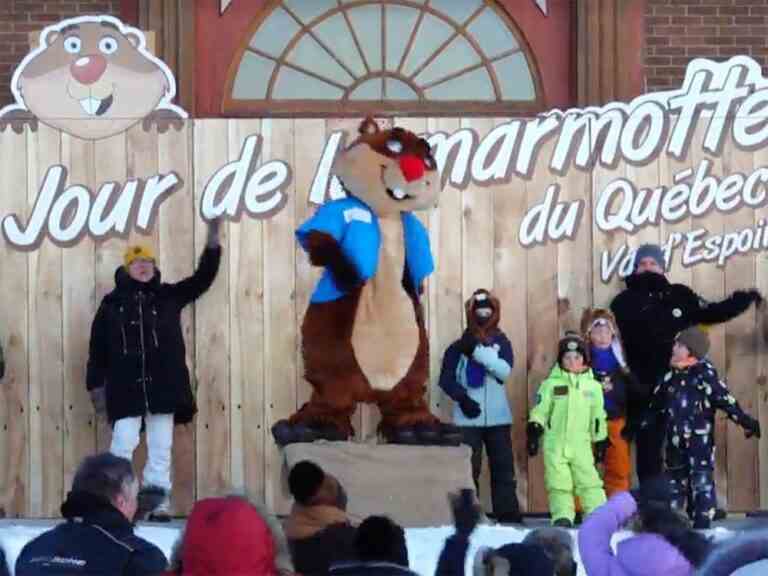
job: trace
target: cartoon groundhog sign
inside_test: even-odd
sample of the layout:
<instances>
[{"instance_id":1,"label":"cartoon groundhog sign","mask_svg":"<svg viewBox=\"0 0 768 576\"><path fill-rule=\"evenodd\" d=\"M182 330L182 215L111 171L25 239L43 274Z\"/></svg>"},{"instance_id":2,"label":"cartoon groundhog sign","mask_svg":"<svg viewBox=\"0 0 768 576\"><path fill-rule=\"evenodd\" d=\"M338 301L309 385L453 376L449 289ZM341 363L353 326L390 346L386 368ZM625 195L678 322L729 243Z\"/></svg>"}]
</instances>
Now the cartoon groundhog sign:
<instances>
[{"instance_id":1,"label":"cartoon groundhog sign","mask_svg":"<svg viewBox=\"0 0 768 576\"><path fill-rule=\"evenodd\" d=\"M10 128L20 134L26 124L34 131L38 121L84 140L99 140L125 131L141 120L145 131L156 125L160 132L166 132L171 125L180 130L187 112L171 103L176 93L175 79L167 65L147 51L145 36L140 30L127 26L112 16L84 16L66 20L46 28L41 32L39 45L25 57L15 71L10 85L16 102L0 110L0 132Z\"/></svg>"}]
</instances>

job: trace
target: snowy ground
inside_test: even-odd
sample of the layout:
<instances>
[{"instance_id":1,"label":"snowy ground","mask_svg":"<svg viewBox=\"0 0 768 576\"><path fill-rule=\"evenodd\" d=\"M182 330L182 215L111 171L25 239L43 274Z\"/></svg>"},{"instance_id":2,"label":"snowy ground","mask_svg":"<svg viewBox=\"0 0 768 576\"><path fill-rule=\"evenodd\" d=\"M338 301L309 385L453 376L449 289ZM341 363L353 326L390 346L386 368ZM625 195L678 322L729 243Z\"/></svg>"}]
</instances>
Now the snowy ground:
<instances>
[{"instance_id":1,"label":"snowy ground","mask_svg":"<svg viewBox=\"0 0 768 576\"><path fill-rule=\"evenodd\" d=\"M437 527L433 528L413 529L406 530L411 568L422 576L432 576L445 540L452 532L452 527ZM20 551L27 542L54 525L54 521L16 520L1 520L0 525L0 545L5 553L11 572ZM476 550L481 546L498 547L508 543L522 541L528 530L497 526L480 526L472 536L471 547L467 558L466 575L472 575L471 564ZM167 526L159 526L155 524L140 524L137 530L138 535L156 544L169 557L182 526L181 522ZM731 532L723 528L716 528L712 533L716 540L727 537ZM622 533L615 537L614 543L626 538L629 533ZM573 531L574 545L576 544L576 531ZM580 567L579 576L583 576L585 572Z\"/></svg>"}]
</instances>

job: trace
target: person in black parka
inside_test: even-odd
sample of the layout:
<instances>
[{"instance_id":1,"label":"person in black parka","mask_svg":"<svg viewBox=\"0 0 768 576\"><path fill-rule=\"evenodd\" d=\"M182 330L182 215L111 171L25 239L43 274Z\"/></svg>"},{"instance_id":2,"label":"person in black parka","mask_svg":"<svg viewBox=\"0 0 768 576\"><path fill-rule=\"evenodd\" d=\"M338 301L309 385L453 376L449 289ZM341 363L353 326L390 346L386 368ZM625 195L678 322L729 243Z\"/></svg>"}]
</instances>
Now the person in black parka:
<instances>
[{"instance_id":1,"label":"person in black parka","mask_svg":"<svg viewBox=\"0 0 768 576\"><path fill-rule=\"evenodd\" d=\"M131 246L125 251L124 264L115 273L116 288L103 298L92 325L86 384L97 413L105 413L113 428L110 451L116 455L130 460L139 443L142 427L146 428L148 456L143 475L143 494L161 494L161 502L155 511L157 519L167 520L169 506L171 457L174 424L185 424L191 422L197 410L186 364L186 353L181 324L182 309L205 293L215 280L220 265L219 221L209 221L207 242L194 275L175 283L162 283L152 250L144 246Z\"/></svg>"},{"instance_id":2,"label":"person in black parka","mask_svg":"<svg viewBox=\"0 0 768 576\"><path fill-rule=\"evenodd\" d=\"M745 312L752 303L759 305L763 299L757 290L739 290L720 302L708 302L686 285L670 283L664 274L665 260L661 247L647 243L638 248L635 257L634 272L626 278L626 288L613 299L610 308L616 318L627 356L627 365L639 381L640 390L629 390L627 401L628 437L636 433L637 455L637 474L640 481L657 476L661 473L663 460L661 450L664 439L664 422L642 430L638 430L637 425L647 407L651 393L668 369L675 337L685 329L699 324L708 325L725 322Z\"/></svg>"},{"instance_id":3,"label":"person in black parka","mask_svg":"<svg viewBox=\"0 0 768 576\"><path fill-rule=\"evenodd\" d=\"M133 521L137 507L138 482L134 475L131 462L108 453L101 453L87 458L80 464L73 480L72 487L61 507L64 522L38 536L25 545L15 563L15 574L19 576L105 576L110 575L133 576L152 576L162 574L167 566L167 558L157 546L135 535Z\"/></svg>"}]
</instances>

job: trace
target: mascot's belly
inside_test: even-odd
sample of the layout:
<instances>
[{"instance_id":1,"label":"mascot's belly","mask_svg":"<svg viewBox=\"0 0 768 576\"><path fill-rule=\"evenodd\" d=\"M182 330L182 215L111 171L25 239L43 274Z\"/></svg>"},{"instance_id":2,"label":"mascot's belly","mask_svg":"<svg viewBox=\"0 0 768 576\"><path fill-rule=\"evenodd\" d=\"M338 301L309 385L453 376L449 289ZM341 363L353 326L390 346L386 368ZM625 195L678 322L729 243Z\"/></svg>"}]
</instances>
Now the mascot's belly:
<instances>
[{"instance_id":1,"label":"mascot's belly","mask_svg":"<svg viewBox=\"0 0 768 576\"><path fill-rule=\"evenodd\" d=\"M415 358L419 343L419 332L412 300L402 286L402 278L405 262L405 251L402 222L399 216L389 219L380 218L381 243L377 273L362 289L360 296L353 329L352 344L357 362L374 390L392 390L407 372Z\"/></svg>"}]
</instances>

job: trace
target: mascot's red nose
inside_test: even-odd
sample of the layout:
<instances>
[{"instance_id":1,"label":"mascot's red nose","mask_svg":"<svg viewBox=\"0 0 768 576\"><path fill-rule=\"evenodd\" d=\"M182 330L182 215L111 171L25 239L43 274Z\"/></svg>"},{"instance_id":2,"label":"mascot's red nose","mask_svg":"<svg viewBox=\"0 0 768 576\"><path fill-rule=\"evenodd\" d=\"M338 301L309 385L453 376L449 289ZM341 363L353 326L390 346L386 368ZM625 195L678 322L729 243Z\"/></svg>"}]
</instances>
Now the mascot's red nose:
<instances>
[{"instance_id":1,"label":"mascot's red nose","mask_svg":"<svg viewBox=\"0 0 768 576\"><path fill-rule=\"evenodd\" d=\"M414 155L404 155L399 160L400 168L407 182L409 182L420 179L424 175L425 169L425 165L421 158Z\"/></svg>"},{"instance_id":2,"label":"mascot's red nose","mask_svg":"<svg viewBox=\"0 0 768 576\"><path fill-rule=\"evenodd\" d=\"M100 79L107 67L107 61L102 55L89 55L81 57L71 63L70 68L72 74L75 79L82 84L92 84Z\"/></svg>"}]
</instances>

